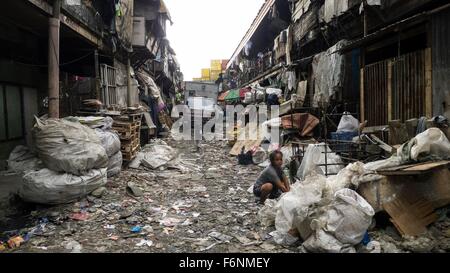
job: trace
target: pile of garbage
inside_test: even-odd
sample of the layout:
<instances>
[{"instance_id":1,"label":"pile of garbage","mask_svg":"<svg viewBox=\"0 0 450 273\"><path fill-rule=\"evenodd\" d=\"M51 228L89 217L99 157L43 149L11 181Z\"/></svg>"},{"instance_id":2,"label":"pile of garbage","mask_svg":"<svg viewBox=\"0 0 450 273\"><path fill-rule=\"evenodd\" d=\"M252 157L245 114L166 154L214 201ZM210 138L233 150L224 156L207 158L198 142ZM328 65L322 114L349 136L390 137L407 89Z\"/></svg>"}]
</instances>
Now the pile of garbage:
<instances>
[{"instance_id":1,"label":"pile of garbage","mask_svg":"<svg viewBox=\"0 0 450 273\"><path fill-rule=\"evenodd\" d=\"M326 177L318 165L321 161L319 157L322 152L317 145L310 145L297 175L299 180L291 186L291 191L282 195L278 201L268 200L258 214L262 225L266 227L275 226L274 240L280 244L292 244L302 239L301 249L306 252L345 253L353 253L357 251L376 253L381 251L380 242L367 240L367 232L372 223L375 212L374 208L360 195L356 191L361 184L370 181L370 177L377 175L376 171L385 168L433 160L444 160L450 158L450 143L440 129L432 128L417 136L400 147L395 155L386 160L365 164L358 162L350 164L339 172L336 176Z\"/></svg>"},{"instance_id":2,"label":"pile of garbage","mask_svg":"<svg viewBox=\"0 0 450 273\"><path fill-rule=\"evenodd\" d=\"M275 205L271 199L259 213L261 221L266 225L274 223L278 237L292 237L292 232L303 240L302 248L310 252L340 253L349 252L355 252L355 246L361 243L371 223L375 213L372 207L357 193L349 188L358 183L358 177L364 173L364 167L362 163L354 163L339 172L337 176L327 178L323 175L314 172L302 181L298 181L292 187L290 192L283 195Z\"/></svg>"},{"instance_id":3,"label":"pile of garbage","mask_svg":"<svg viewBox=\"0 0 450 273\"><path fill-rule=\"evenodd\" d=\"M120 150L120 138L106 126L101 129L94 130L77 122L63 119L53 119L41 120L36 118L36 123L33 129L33 152L23 146L16 147L10 155L8 162L9 169L21 175L22 179L22 185L19 191L19 197L28 202L53 205L58 204L69 203L87 195L98 188L106 184L108 176L116 175L120 171L122 163L122 156Z\"/></svg>"}]
</instances>

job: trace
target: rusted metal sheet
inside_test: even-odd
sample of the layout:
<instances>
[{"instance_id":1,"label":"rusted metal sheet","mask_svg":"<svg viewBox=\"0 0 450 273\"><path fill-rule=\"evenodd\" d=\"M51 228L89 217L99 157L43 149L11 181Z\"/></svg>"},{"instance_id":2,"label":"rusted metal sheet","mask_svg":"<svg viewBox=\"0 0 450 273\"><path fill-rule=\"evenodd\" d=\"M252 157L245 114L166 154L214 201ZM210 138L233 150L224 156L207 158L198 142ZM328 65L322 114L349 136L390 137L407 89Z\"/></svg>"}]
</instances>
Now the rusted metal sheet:
<instances>
[{"instance_id":1,"label":"rusted metal sheet","mask_svg":"<svg viewBox=\"0 0 450 273\"><path fill-rule=\"evenodd\" d=\"M450 53L449 49L450 41L450 17L450 10L448 9L435 15L432 20L432 59L433 101L433 115L445 115L450 118L450 111L449 107L450 101L450 82L449 78L450 72Z\"/></svg>"},{"instance_id":2,"label":"rusted metal sheet","mask_svg":"<svg viewBox=\"0 0 450 273\"><path fill-rule=\"evenodd\" d=\"M423 50L401 56L393 60L392 71L393 75L392 84L392 90L393 94L392 101L393 119L404 121L414 118L418 118L422 116L426 115L426 98L425 57L425 50Z\"/></svg>"},{"instance_id":3,"label":"rusted metal sheet","mask_svg":"<svg viewBox=\"0 0 450 273\"><path fill-rule=\"evenodd\" d=\"M373 126L384 125L388 123L388 61L383 61L369 65L364 68L364 101L365 109L364 118L369 121L369 126Z\"/></svg>"},{"instance_id":4,"label":"rusted metal sheet","mask_svg":"<svg viewBox=\"0 0 450 273\"><path fill-rule=\"evenodd\" d=\"M413 118L417 118L428 115L427 110L431 104L429 95L426 90L430 87L426 72L428 49L403 55L397 58L391 59L368 65L364 68L362 89L364 88L363 100L364 118L369 121L369 126L379 126L387 124L391 120L398 120L405 121Z\"/></svg>"}]
</instances>

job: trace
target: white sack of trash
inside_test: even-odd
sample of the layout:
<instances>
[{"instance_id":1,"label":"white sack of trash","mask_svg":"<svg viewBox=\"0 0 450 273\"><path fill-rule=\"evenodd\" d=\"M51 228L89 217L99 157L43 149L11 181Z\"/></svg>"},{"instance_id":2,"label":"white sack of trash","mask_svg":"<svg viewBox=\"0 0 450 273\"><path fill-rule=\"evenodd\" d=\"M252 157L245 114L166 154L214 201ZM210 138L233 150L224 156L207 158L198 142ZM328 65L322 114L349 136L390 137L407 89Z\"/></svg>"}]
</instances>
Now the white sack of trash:
<instances>
[{"instance_id":1,"label":"white sack of trash","mask_svg":"<svg viewBox=\"0 0 450 273\"><path fill-rule=\"evenodd\" d=\"M73 202L84 196L89 194L98 188L104 186L107 182L107 169L92 169L82 176L78 176L67 173L59 173L46 168L40 170L27 172L23 177L23 181L22 186L19 191L19 196L25 201L35 203L53 205L69 203Z\"/></svg>"},{"instance_id":2,"label":"white sack of trash","mask_svg":"<svg viewBox=\"0 0 450 273\"><path fill-rule=\"evenodd\" d=\"M41 120L36 118L36 124L33 130L33 138L36 152L38 156L44 163L46 167L54 171L70 173L76 175L82 175L93 169L107 168L108 163L108 157L105 150L102 146L99 138L96 134L94 130L77 122L73 122L62 119L55 119Z\"/></svg>"}]
</instances>

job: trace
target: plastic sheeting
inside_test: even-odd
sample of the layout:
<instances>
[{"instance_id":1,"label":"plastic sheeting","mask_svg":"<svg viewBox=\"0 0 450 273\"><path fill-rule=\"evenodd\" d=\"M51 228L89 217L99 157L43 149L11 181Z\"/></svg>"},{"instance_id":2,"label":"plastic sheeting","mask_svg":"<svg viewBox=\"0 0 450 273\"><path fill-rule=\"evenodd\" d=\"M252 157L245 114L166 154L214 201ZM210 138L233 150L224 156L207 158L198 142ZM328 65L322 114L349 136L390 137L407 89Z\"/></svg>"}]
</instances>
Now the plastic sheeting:
<instances>
[{"instance_id":1,"label":"plastic sheeting","mask_svg":"<svg viewBox=\"0 0 450 273\"><path fill-rule=\"evenodd\" d=\"M320 103L328 103L331 97L340 90L343 84L345 73L345 57L337 52L337 51L349 43L345 40L341 40L335 45L326 51L319 54L314 57L312 65L313 65L313 72L315 80L315 92L313 100L313 106L318 107Z\"/></svg>"},{"instance_id":2,"label":"plastic sheeting","mask_svg":"<svg viewBox=\"0 0 450 273\"><path fill-rule=\"evenodd\" d=\"M398 149L397 154L388 159L369 163L364 166L365 170L374 171L394 167L411 163L431 161L444 160L450 159L450 142L442 131L437 128L431 128L415 137L408 142L404 144Z\"/></svg>"},{"instance_id":3,"label":"plastic sheeting","mask_svg":"<svg viewBox=\"0 0 450 273\"><path fill-rule=\"evenodd\" d=\"M106 167L102 169L89 170L84 176L78 176L66 173L58 173L48 169L42 169L38 171L30 171L24 175L22 187L19 191L19 196L24 200L28 202L52 205L70 203L89 194L96 189L105 185L107 181L107 172Z\"/></svg>"},{"instance_id":4,"label":"plastic sheeting","mask_svg":"<svg viewBox=\"0 0 450 273\"><path fill-rule=\"evenodd\" d=\"M121 171L123 162L123 156L121 151L118 152L109 158L107 172L107 176L108 178L111 177L118 175Z\"/></svg>"},{"instance_id":5,"label":"plastic sheeting","mask_svg":"<svg viewBox=\"0 0 450 273\"><path fill-rule=\"evenodd\" d=\"M398 151L398 156L401 157L403 162L417 162L448 159L450 158L450 143L446 136L440 129L436 128L432 128L418 135L410 141L402 146Z\"/></svg>"},{"instance_id":6,"label":"plastic sheeting","mask_svg":"<svg viewBox=\"0 0 450 273\"><path fill-rule=\"evenodd\" d=\"M130 164L129 167L132 168L137 169L141 166L152 169L156 169L165 165L171 161L174 160L178 153L177 150L169 146L163 141L159 141L152 144L146 145L142 150Z\"/></svg>"},{"instance_id":7,"label":"plastic sheeting","mask_svg":"<svg viewBox=\"0 0 450 273\"><path fill-rule=\"evenodd\" d=\"M348 10L349 8L349 0L341 0L335 1L337 0L325 0L324 9L324 20L327 24L328 23L335 17L337 17Z\"/></svg>"},{"instance_id":8,"label":"plastic sheeting","mask_svg":"<svg viewBox=\"0 0 450 273\"><path fill-rule=\"evenodd\" d=\"M297 172L297 176L300 180L304 180L308 175L315 173L325 175L327 170L329 174L330 173L337 174L343 167L339 165L329 165L327 169L323 166L318 166L324 164L325 164L325 144L321 143L316 145L312 144L308 146L305 152L304 157L300 166ZM336 164L343 163L341 159L336 153L327 153L327 164ZM331 152L331 150L327 145L327 151Z\"/></svg>"},{"instance_id":9,"label":"plastic sheeting","mask_svg":"<svg viewBox=\"0 0 450 273\"><path fill-rule=\"evenodd\" d=\"M37 123L33 129L33 137L36 151L39 157L44 163L46 167L54 171L61 172L65 172L77 175L81 175L92 169L106 168L108 163L108 158L105 150L101 145L100 140L96 134L95 131L77 122L72 122L65 120L51 119L43 121L37 119Z\"/></svg>"}]
</instances>

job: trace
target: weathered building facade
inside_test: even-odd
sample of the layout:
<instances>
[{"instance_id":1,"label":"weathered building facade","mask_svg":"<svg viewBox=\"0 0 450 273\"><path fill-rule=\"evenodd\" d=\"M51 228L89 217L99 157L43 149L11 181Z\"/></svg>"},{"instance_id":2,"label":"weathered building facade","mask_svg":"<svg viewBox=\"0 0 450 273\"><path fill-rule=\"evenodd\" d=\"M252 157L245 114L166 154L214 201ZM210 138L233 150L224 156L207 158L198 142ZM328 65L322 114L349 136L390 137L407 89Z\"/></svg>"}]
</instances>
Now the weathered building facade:
<instances>
[{"instance_id":1,"label":"weathered building facade","mask_svg":"<svg viewBox=\"0 0 450 273\"><path fill-rule=\"evenodd\" d=\"M438 115L450 116L448 105L449 97L449 81L445 78L449 71L447 41L450 33L448 16L450 8L447 1L357 0L336 1L332 0L267 0L228 63L228 84L233 88L241 88L250 86L283 88L283 98L288 101L294 93L299 97L304 111L308 108L322 109L323 113L334 114L349 111L355 115L362 121L367 120L369 126L379 126L386 125L393 120L403 121L424 116L431 118Z\"/></svg>"},{"instance_id":2,"label":"weathered building facade","mask_svg":"<svg viewBox=\"0 0 450 273\"><path fill-rule=\"evenodd\" d=\"M79 114L83 107L83 101L87 99L97 99L103 103L103 109L118 109L140 105L140 87L134 72L145 64L161 59L161 54L170 55L165 58L167 65L166 73L169 77L169 82L179 78L179 64L170 61L176 58L166 52L171 51L165 37L165 25L168 13L162 1L111 0L7 0L2 2L0 21L0 121L0 159L6 158L12 148L19 144L31 144L31 129L34 123L34 116L40 116L48 113L62 117ZM157 14L155 18L146 21L150 27L145 33L152 40L145 45L147 57L142 58L142 47L136 43L134 29L136 18L141 18L143 10L148 14ZM169 85L167 81L160 80L160 87Z\"/></svg>"}]
</instances>

